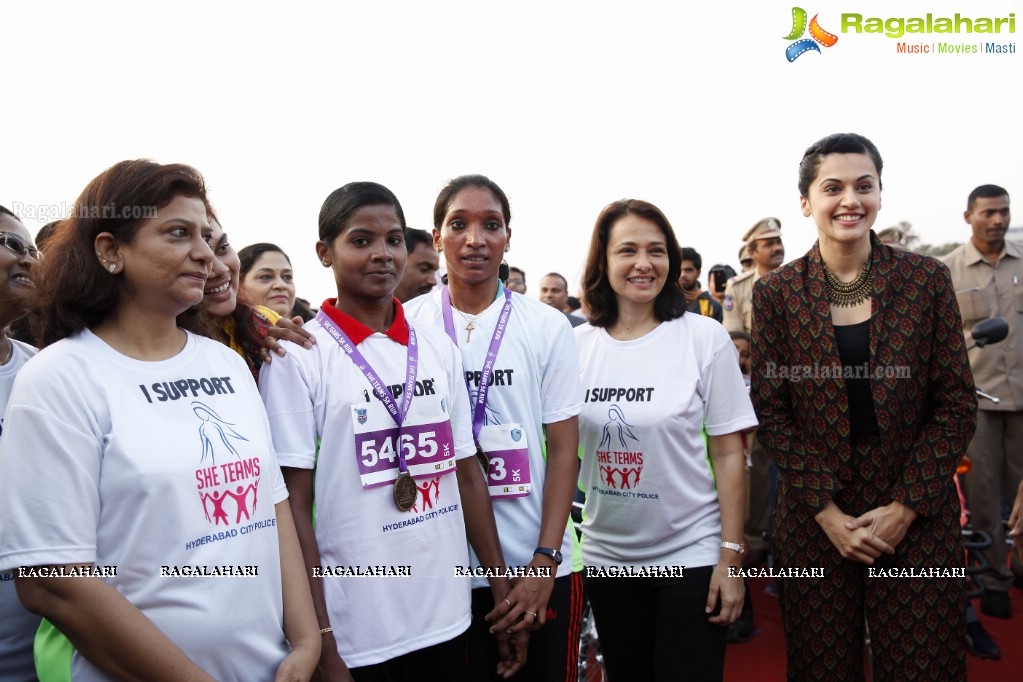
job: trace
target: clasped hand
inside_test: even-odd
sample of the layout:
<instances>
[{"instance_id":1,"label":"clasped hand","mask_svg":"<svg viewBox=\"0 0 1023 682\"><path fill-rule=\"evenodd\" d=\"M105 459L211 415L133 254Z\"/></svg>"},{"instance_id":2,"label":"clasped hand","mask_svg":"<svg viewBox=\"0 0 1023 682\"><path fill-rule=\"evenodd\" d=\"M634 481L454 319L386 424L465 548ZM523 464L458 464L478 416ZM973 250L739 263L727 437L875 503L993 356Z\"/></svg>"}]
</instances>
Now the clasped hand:
<instances>
[{"instance_id":1,"label":"clasped hand","mask_svg":"<svg viewBox=\"0 0 1023 682\"><path fill-rule=\"evenodd\" d=\"M843 558L871 565L883 554L895 554L895 548L903 539L910 526L917 516L909 507L897 502L875 508L858 517L852 517L842 512L832 500L817 516L816 520Z\"/></svg>"}]
</instances>

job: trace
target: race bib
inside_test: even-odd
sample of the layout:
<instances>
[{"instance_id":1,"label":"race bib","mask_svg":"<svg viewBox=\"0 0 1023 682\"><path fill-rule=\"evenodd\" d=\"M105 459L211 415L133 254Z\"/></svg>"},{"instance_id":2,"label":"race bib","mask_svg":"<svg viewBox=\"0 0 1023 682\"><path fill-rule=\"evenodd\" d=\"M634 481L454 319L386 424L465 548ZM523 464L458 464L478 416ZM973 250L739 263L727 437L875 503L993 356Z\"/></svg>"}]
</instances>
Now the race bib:
<instances>
[{"instance_id":1,"label":"race bib","mask_svg":"<svg viewBox=\"0 0 1023 682\"><path fill-rule=\"evenodd\" d=\"M366 488L394 483L399 471L398 447L403 448L409 473L413 478L432 477L452 472L456 466L451 423L441 411L431 417L418 415L419 410L413 409L407 417L399 438L399 431L392 418L380 402L374 401L354 404L351 408L355 443L355 450L362 486Z\"/></svg>"},{"instance_id":2,"label":"race bib","mask_svg":"<svg viewBox=\"0 0 1023 682\"><path fill-rule=\"evenodd\" d=\"M529 495L531 490L531 482L528 447L526 433L520 424L484 425L479 434L479 443L489 461L487 480L489 491L492 498L510 497L521 497Z\"/></svg>"}]
</instances>

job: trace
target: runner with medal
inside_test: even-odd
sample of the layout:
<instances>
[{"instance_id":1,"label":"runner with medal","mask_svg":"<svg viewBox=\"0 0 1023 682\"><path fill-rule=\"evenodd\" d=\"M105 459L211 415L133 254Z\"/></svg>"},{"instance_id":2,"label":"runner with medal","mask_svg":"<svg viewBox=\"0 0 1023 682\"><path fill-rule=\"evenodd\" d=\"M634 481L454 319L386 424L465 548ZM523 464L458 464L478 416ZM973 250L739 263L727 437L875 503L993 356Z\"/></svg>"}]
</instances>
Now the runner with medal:
<instances>
[{"instance_id":1,"label":"runner with medal","mask_svg":"<svg viewBox=\"0 0 1023 682\"><path fill-rule=\"evenodd\" d=\"M262 370L260 384L292 502L324 644L317 679L332 680L414 679L427 669L439 679L461 679L465 672L466 632L470 622L468 576L456 577L454 567L468 565L466 535L497 575L504 571L485 480L475 460L460 358L450 341L437 329L409 324L394 294L408 257L404 242L405 219L396 196L377 183L355 182L338 189L327 198L320 212L317 254L322 264L334 271L338 298L325 300L317 317L305 325L318 342L309 352L297 347ZM498 673L511 675L521 666L524 656L504 635ZM496 577L490 582L497 600L509 597L510 581Z\"/></svg>"},{"instance_id":2,"label":"runner with medal","mask_svg":"<svg viewBox=\"0 0 1023 682\"><path fill-rule=\"evenodd\" d=\"M578 473L578 430L576 416L581 408L578 360L571 328L563 314L535 300L507 291L498 278L499 265L510 244L510 207L505 193L485 176L471 175L453 179L440 193L434 207L434 243L446 259L448 286L407 303L408 316L421 326L444 330L458 346L465 371L463 386L473 411L473 435L487 479L506 563L525 575L515 578L515 593L495 602L482 577L473 577L473 625L470 631L470 679L487 679L497 652L488 631L532 631L527 665L516 679L559 680L574 679L582 601L582 579L561 556L570 554L571 536L567 524Z\"/></svg>"}]
</instances>

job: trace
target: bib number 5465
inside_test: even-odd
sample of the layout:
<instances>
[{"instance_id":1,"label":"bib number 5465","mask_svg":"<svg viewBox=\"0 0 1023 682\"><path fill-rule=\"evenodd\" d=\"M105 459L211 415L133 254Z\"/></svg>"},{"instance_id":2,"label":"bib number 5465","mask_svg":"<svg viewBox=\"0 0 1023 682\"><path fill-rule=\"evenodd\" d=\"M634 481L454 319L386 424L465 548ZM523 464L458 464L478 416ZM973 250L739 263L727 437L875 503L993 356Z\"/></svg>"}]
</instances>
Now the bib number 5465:
<instances>
[{"instance_id":1,"label":"bib number 5465","mask_svg":"<svg viewBox=\"0 0 1023 682\"><path fill-rule=\"evenodd\" d=\"M395 463L398 458L394 436L384 435L378 439L367 439L362 441L360 456L365 467L374 467L379 460L386 460L390 463ZM438 450L435 431L426 431L418 433L418 439L412 434L402 434L400 440L407 461L412 461L415 457L430 458L437 454Z\"/></svg>"}]
</instances>

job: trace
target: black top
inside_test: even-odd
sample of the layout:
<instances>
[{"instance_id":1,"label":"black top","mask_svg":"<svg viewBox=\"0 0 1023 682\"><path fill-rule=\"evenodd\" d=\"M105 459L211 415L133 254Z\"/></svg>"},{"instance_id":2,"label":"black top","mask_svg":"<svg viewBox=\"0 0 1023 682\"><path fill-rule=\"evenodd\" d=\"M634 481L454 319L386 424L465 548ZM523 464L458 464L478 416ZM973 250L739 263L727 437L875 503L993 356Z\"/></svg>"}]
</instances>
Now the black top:
<instances>
[{"instance_id":1,"label":"black top","mask_svg":"<svg viewBox=\"0 0 1023 682\"><path fill-rule=\"evenodd\" d=\"M869 374L870 347L870 318L858 324L835 326L835 334L848 394L851 435L854 439L860 436L879 433L871 390Z\"/></svg>"}]
</instances>

